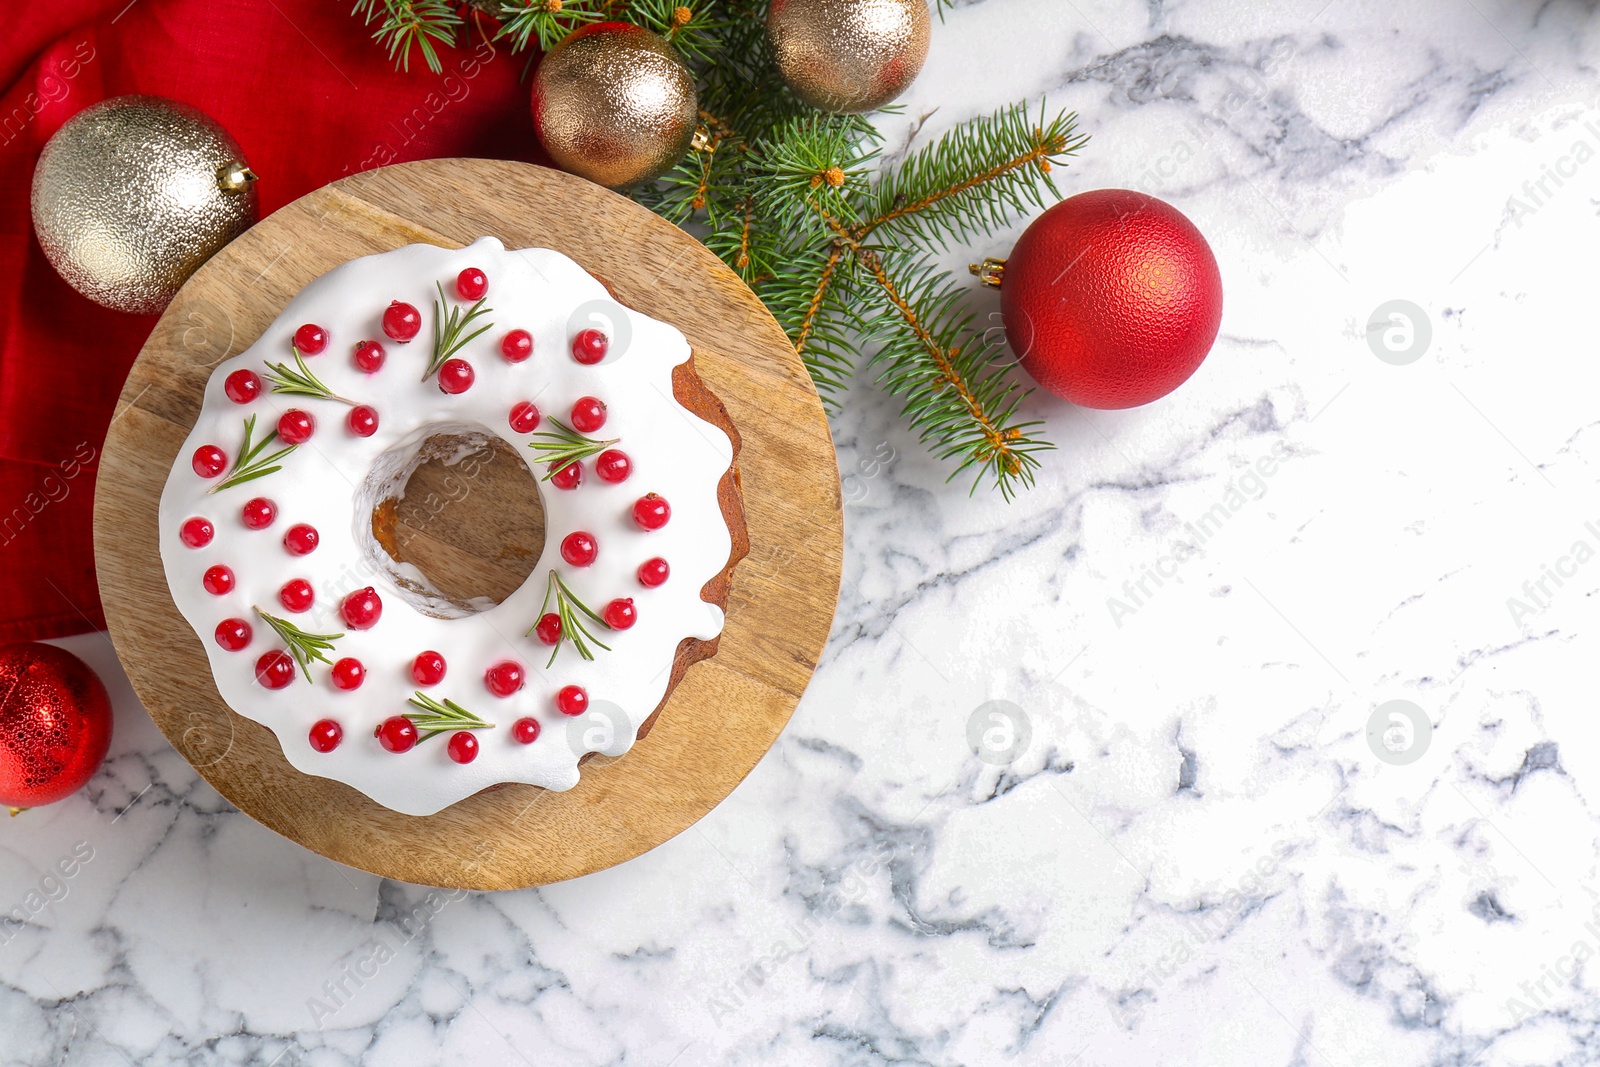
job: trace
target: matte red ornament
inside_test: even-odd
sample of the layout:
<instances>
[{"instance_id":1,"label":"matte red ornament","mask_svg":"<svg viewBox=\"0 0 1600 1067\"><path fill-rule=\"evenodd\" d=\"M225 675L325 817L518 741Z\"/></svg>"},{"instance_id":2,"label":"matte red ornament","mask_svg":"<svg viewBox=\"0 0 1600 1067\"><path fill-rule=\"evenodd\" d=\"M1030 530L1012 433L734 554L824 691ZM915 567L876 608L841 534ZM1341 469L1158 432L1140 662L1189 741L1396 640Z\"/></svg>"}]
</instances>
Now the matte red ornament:
<instances>
[{"instance_id":1,"label":"matte red ornament","mask_svg":"<svg viewBox=\"0 0 1600 1067\"><path fill-rule=\"evenodd\" d=\"M20 643L0 647L0 774L0 804L21 809L59 801L82 787L101 765L109 747L112 730L112 711L106 690L91 668L76 656L54 646L37 643Z\"/></svg>"},{"instance_id":2,"label":"matte red ornament","mask_svg":"<svg viewBox=\"0 0 1600 1067\"><path fill-rule=\"evenodd\" d=\"M1169 204L1139 192L1107 188L1074 196L1045 211L1025 232L1002 267L990 261L987 277L1000 276L1001 311L1007 339L1023 368L1046 390L1083 407L1118 410L1150 403L1177 388L1197 370L1217 338L1222 314L1222 284L1217 262L1203 235L1188 218Z\"/></svg>"}]
</instances>

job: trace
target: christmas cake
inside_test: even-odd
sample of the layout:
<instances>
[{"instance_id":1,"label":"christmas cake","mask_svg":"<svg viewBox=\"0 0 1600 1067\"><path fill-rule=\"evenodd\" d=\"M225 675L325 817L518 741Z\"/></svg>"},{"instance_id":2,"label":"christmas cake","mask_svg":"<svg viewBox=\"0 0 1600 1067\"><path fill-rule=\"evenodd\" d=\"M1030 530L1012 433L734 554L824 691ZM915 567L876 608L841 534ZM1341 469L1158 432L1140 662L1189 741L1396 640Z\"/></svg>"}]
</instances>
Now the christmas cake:
<instances>
[{"instance_id":1,"label":"christmas cake","mask_svg":"<svg viewBox=\"0 0 1600 1067\"><path fill-rule=\"evenodd\" d=\"M644 734L689 665L717 649L733 569L748 547L735 463L740 440L720 402L697 376L689 344L678 330L618 304L602 282L556 251L506 249L492 237L461 249L414 245L348 262L306 286L251 348L214 369L196 422L168 478L160 504L160 549L174 601L206 649L219 692L229 708L273 730L289 762L304 773L337 779L395 811L424 816L501 782L568 790L589 753L620 755ZM423 459L473 452L495 437L525 457L545 512L545 547L526 582L500 602L452 599L400 556L392 537L394 503Z\"/></svg>"}]
</instances>

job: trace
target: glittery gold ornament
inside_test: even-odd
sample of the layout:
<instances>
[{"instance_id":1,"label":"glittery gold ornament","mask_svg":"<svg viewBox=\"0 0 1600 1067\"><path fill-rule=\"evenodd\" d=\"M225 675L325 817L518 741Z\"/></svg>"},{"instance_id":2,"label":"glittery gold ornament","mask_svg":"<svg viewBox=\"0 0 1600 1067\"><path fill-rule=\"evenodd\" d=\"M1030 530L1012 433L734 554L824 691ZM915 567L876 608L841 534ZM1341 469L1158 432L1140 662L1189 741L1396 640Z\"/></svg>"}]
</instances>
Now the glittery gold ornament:
<instances>
[{"instance_id":1,"label":"glittery gold ornament","mask_svg":"<svg viewBox=\"0 0 1600 1067\"><path fill-rule=\"evenodd\" d=\"M543 57L535 73L532 97L534 125L545 150L560 167L613 189L652 179L671 168L685 153L696 128L698 112L694 79L674 48L661 36L631 23L594 23L573 32Z\"/></svg>"},{"instance_id":2,"label":"glittery gold ornament","mask_svg":"<svg viewBox=\"0 0 1600 1067\"><path fill-rule=\"evenodd\" d=\"M926 58L931 36L931 20L925 0L772 0L767 21L767 33L776 64L789 88L806 104L830 112L861 113L881 108L899 96L918 75Z\"/></svg>"},{"instance_id":3,"label":"glittery gold ornament","mask_svg":"<svg viewBox=\"0 0 1600 1067\"><path fill-rule=\"evenodd\" d=\"M195 108L156 96L122 96L91 106L65 123L46 144L34 173L31 196L33 225L46 257L65 280L85 296L110 308L137 313L155 313L163 309L194 270L255 221L259 207L254 174L245 163L238 145L219 124Z\"/></svg>"}]
</instances>

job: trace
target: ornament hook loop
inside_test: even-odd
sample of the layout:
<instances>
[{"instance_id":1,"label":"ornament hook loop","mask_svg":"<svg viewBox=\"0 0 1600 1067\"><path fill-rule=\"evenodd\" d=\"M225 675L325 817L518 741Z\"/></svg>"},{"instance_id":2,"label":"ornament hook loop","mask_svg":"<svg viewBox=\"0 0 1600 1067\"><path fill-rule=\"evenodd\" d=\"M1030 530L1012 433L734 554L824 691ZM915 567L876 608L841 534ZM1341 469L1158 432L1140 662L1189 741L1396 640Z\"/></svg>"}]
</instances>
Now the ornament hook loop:
<instances>
[{"instance_id":1,"label":"ornament hook loop","mask_svg":"<svg viewBox=\"0 0 1600 1067\"><path fill-rule=\"evenodd\" d=\"M246 164L238 161L230 161L219 166L216 173L216 179L219 189L226 192L237 192L247 188L249 184L259 180L259 176Z\"/></svg>"},{"instance_id":2,"label":"ornament hook loop","mask_svg":"<svg viewBox=\"0 0 1600 1067\"><path fill-rule=\"evenodd\" d=\"M1002 286L1006 264L1006 260L993 257L987 257L980 263L969 264L969 269L972 274L977 277L982 285L989 288L998 289Z\"/></svg>"}]
</instances>

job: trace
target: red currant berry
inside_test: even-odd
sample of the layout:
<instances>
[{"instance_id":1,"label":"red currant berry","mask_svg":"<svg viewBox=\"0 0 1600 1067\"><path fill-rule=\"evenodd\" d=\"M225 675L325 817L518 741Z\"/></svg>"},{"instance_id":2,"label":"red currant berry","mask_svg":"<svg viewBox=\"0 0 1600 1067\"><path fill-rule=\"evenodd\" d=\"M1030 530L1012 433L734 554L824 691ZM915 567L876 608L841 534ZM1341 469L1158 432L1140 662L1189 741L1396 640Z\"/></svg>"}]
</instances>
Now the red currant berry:
<instances>
[{"instance_id":1,"label":"red currant berry","mask_svg":"<svg viewBox=\"0 0 1600 1067\"><path fill-rule=\"evenodd\" d=\"M382 344L373 340L361 340L355 347L353 354L353 361L359 370L369 374L377 372L383 365L386 354Z\"/></svg>"},{"instance_id":2,"label":"red currant berry","mask_svg":"<svg viewBox=\"0 0 1600 1067\"><path fill-rule=\"evenodd\" d=\"M412 677L419 685L430 686L438 684L446 674L446 661L440 653L430 650L416 655L411 668Z\"/></svg>"},{"instance_id":3,"label":"red currant berry","mask_svg":"<svg viewBox=\"0 0 1600 1067\"><path fill-rule=\"evenodd\" d=\"M273 501L263 497L256 497L246 502L242 509L242 520L245 526L254 530L264 529L272 523L276 516L276 506Z\"/></svg>"},{"instance_id":4,"label":"red currant berry","mask_svg":"<svg viewBox=\"0 0 1600 1067\"><path fill-rule=\"evenodd\" d=\"M619 598L610 602L602 613L603 621L613 630L625 630L630 628L637 622L637 613L632 598Z\"/></svg>"},{"instance_id":5,"label":"red currant berry","mask_svg":"<svg viewBox=\"0 0 1600 1067\"><path fill-rule=\"evenodd\" d=\"M339 723L331 719L323 719L316 722L309 730L308 739L309 743L314 750L320 753L330 752L338 746L342 739L342 728Z\"/></svg>"},{"instance_id":6,"label":"red currant berry","mask_svg":"<svg viewBox=\"0 0 1600 1067\"><path fill-rule=\"evenodd\" d=\"M284 536L284 547L291 555L300 556L306 555L315 550L319 542L319 535L316 529L311 525L302 523L291 526Z\"/></svg>"},{"instance_id":7,"label":"red currant berry","mask_svg":"<svg viewBox=\"0 0 1600 1067\"><path fill-rule=\"evenodd\" d=\"M257 659L255 671L258 682L265 687L274 690L284 688L293 681L295 673L294 661L289 654L281 650L274 650L265 653Z\"/></svg>"},{"instance_id":8,"label":"red currant berry","mask_svg":"<svg viewBox=\"0 0 1600 1067\"><path fill-rule=\"evenodd\" d=\"M331 679L334 686L339 689L347 691L359 688L364 680L366 672L364 665L357 659L352 657L344 657L335 662L331 670Z\"/></svg>"},{"instance_id":9,"label":"red currant berry","mask_svg":"<svg viewBox=\"0 0 1600 1067\"><path fill-rule=\"evenodd\" d=\"M578 461L573 461L563 466L558 467L554 462L550 466L550 473L547 480L558 489L567 490L576 489L582 482L582 467Z\"/></svg>"},{"instance_id":10,"label":"red currant berry","mask_svg":"<svg viewBox=\"0 0 1600 1067\"><path fill-rule=\"evenodd\" d=\"M306 579L297 578L287 581L279 590L278 597L280 602L286 610L296 613L304 612L312 606L314 599L313 587Z\"/></svg>"},{"instance_id":11,"label":"red currant berry","mask_svg":"<svg viewBox=\"0 0 1600 1067\"><path fill-rule=\"evenodd\" d=\"M581 364L592 365L600 362L606 356L610 340L599 330L590 328L580 331L574 338L572 344L572 353L575 360Z\"/></svg>"},{"instance_id":12,"label":"red currant berry","mask_svg":"<svg viewBox=\"0 0 1600 1067\"><path fill-rule=\"evenodd\" d=\"M327 331L320 326L308 323L301 326L294 332L293 343L295 348L303 355L315 355L320 353L326 348L329 339Z\"/></svg>"},{"instance_id":13,"label":"red currant berry","mask_svg":"<svg viewBox=\"0 0 1600 1067\"><path fill-rule=\"evenodd\" d=\"M479 743L476 737L469 731L459 731L451 735L448 743L447 752L450 759L459 764L466 764L471 762L477 757L479 749Z\"/></svg>"},{"instance_id":14,"label":"red currant berry","mask_svg":"<svg viewBox=\"0 0 1600 1067\"><path fill-rule=\"evenodd\" d=\"M633 508L633 517L637 525L642 529L648 531L658 530L668 523L671 513L670 505L666 499L653 492L637 500Z\"/></svg>"},{"instance_id":15,"label":"red currant berry","mask_svg":"<svg viewBox=\"0 0 1600 1067\"><path fill-rule=\"evenodd\" d=\"M571 426L581 432L591 433L601 428L606 420L607 408L604 402L592 396L584 396L574 403L570 415Z\"/></svg>"},{"instance_id":16,"label":"red currant berry","mask_svg":"<svg viewBox=\"0 0 1600 1067\"><path fill-rule=\"evenodd\" d=\"M204 478L214 478L223 473L227 466L227 457L221 449L213 445L203 445L196 449L192 459L192 467L196 474Z\"/></svg>"},{"instance_id":17,"label":"red currant berry","mask_svg":"<svg viewBox=\"0 0 1600 1067\"><path fill-rule=\"evenodd\" d=\"M541 417L538 409L532 401L521 401L512 408L509 417L509 424L515 432L524 434L531 433L536 429L540 422Z\"/></svg>"},{"instance_id":18,"label":"red currant berry","mask_svg":"<svg viewBox=\"0 0 1600 1067\"><path fill-rule=\"evenodd\" d=\"M512 733L515 740L522 744L530 744L537 740L541 729L538 720L531 718L520 718L513 724Z\"/></svg>"},{"instance_id":19,"label":"red currant berry","mask_svg":"<svg viewBox=\"0 0 1600 1067\"><path fill-rule=\"evenodd\" d=\"M403 753L410 750L418 741L418 732L416 726L406 716L392 716L384 721L374 732L383 748L392 753Z\"/></svg>"},{"instance_id":20,"label":"red currant berry","mask_svg":"<svg viewBox=\"0 0 1600 1067\"><path fill-rule=\"evenodd\" d=\"M595 472L602 480L612 483L619 483L627 479L631 472L631 460L625 452L617 449L608 449L597 456L595 464Z\"/></svg>"},{"instance_id":21,"label":"red currant berry","mask_svg":"<svg viewBox=\"0 0 1600 1067\"><path fill-rule=\"evenodd\" d=\"M513 363L519 363L526 360L531 356L533 349L533 340L531 335L528 331L521 329L514 329L507 333L501 343L502 354L507 361Z\"/></svg>"},{"instance_id":22,"label":"red currant berry","mask_svg":"<svg viewBox=\"0 0 1600 1067\"><path fill-rule=\"evenodd\" d=\"M669 578L670 570L668 563L664 558L654 557L641 564L637 571L638 582L642 585L649 588L659 587Z\"/></svg>"},{"instance_id":23,"label":"red currant berry","mask_svg":"<svg viewBox=\"0 0 1600 1067\"><path fill-rule=\"evenodd\" d=\"M561 639L562 627L560 616L552 612L544 615L540 618L534 629L535 634L540 641L548 645L557 645Z\"/></svg>"},{"instance_id":24,"label":"red currant berry","mask_svg":"<svg viewBox=\"0 0 1600 1067\"><path fill-rule=\"evenodd\" d=\"M194 548L202 548L211 542L215 532L213 524L208 520L202 517L192 517L184 522L180 528L180 538L187 547Z\"/></svg>"},{"instance_id":25,"label":"red currant berry","mask_svg":"<svg viewBox=\"0 0 1600 1067\"><path fill-rule=\"evenodd\" d=\"M511 661L506 661L494 665L485 672L485 683L490 692L497 696L508 697L514 694L522 688L525 682L525 671L521 664Z\"/></svg>"},{"instance_id":26,"label":"red currant berry","mask_svg":"<svg viewBox=\"0 0 1600 1067\"><path fill-rule=\"evenodd\" d=\"M347 626L356 630L366 630L372 628L379 620L383 611L381 599L373 587L369 586L347 595L341 603L340 610L341 616Z\"/></svg>"},{"instance_id":27,"label":"red currant berry","mask_svg":"<svg viewBox=\"0 0 1600 1067\"><path fill-rule=\"evenodd\" d=\"M218 564L210 567L203 574L203 586L207 592L217 595L224 595L233 589L235 582L233 571L225 565Z\"/></svg>"},{"instance_id":28,"label":"red currant berry","mask_svg":"<svg viewBox=\"0 0 1600 1067\"><path fill-rule=\"evenodd\" d=\"M245 619L235 618L228 618L219 623L215 629L214 635L217 645L227 651L239 651L248 645L253 633L251 625Z\"/></svg>"},{"instance_id":29,"label":"red currant berry","mask_svg":"<svg viewBox=\"0 0 1600 1067\"><path fill-rule=\"evenodd\" d=\"M589 699L585 689L576 685L568 685L561 688L558 692L556 698L558 710L564 715L573 716L581 715L588 709Z\"/></svg>"},{"instance_id":30,"label":"red currant berry","mask_svg":"<svg viewBox=\"0 0 1600 1067\"><path fill-rule=\"evenodd\" d=\"M347 416L347 425L350 431L357 436L364 438L372 436L378 428L378 416L375 409L366 405L359 405L351 408Z\"/></svg>"},{"instance_id":31,"label":"red currant berry","mask_svg":"<svg viewBox=\"0 0 1600 1067\"><path fill-rule=\"evenodd\" d=\"M470 267L460 271L456 280L456 289L461 299L468 301L475 301L485 296L488 286L488 281L484 272L480 268Z\"/></svg>"},{"instance_id":32,"label":"red currant berry","mask_svg":"<svg viewBox=\"0 0 1600 1067\"><path fill-rule=\"evenodd\" d=\"M420 330L421 322L420 314L415 307L407 303L393 301L382 315L382 327L385 335L400 343L406 343L415 338Z\"/></svg>"},{"instance_id":33,"label":"red currant berry","mask_svg":"<svg viewBox=\"0 0 1600 1067\"><path fill-rule=\"evenodd\" d=\"M281 416L277 425L277 435L285 444L296 445L303 444L311 438L315 430L315 420L310 414L299 409L290 409Z\"/></svg>"},{"instance_id":34,"label":"red currant berry","mask_svg":"<svg viewBox=\"0 0 1600 1067\"><path fill-rule=\"evenodd\" d=\"M238 404L245 404L254 400L261 392L262 383L258 375L247 369L240 369L229 374L225 380L225 392L229 399Z\"/></svg>"},{"instance_id":35,"label":"red currant berry","mask_svg":"<svg viewBox=\"0 0 1600 1067\"><path fill-rule=\"evenodd\" d=\"M470 363L460 358L450 358L440 368L438 374L438 384L442 392L452 395L464 393L473 385L475 373Z\"/></svg>"},{"instance_id":36,"label":"red currant berry","mask_svg":"<svg viewBox=\"0 0 1600 1067\"><path fill-rule=\"evenodd\" d=\"M561 555L566 562L574 566L588 566L596 560L599 545L593 535L584 531L577 531L567 535L563 540L560 547Z\"/></svg>"}]
</instances>

